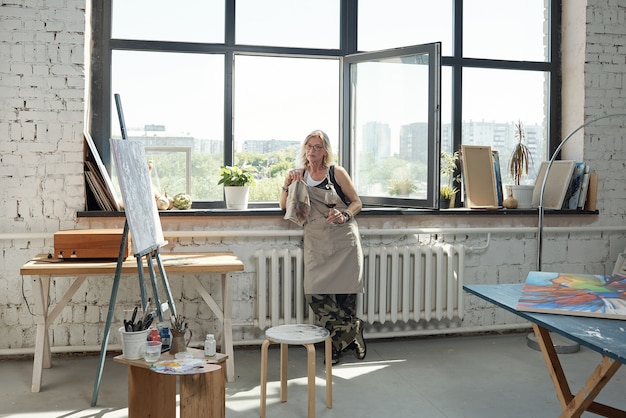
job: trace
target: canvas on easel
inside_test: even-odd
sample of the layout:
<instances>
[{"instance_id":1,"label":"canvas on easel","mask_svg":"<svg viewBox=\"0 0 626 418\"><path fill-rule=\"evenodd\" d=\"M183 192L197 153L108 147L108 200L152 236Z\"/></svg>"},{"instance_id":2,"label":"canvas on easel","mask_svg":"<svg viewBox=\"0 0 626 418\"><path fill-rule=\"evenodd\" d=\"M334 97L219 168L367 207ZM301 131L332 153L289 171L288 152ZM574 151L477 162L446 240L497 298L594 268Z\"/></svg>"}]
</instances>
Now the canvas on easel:
<instances>
[{"instance_id":1,"label":"canvas on easel","mask_svg":"<svg viewBox=\"0 0 626 418\"><path fill-rule=\"evenodd\" d=\"M120 188L122 195L126 217L132 239L133 251L135 255L143 255L161 247L167 243L164 238L161 223L152 190L147 160L143 144L136 141L109 139L118 174Z\"/></svg>"},{"instance_id":2,"label":"canvas on easel","mask_svg":"<svg viewBox=\"0 0 626 418\"><path fill-rule=\"evenodd\" d=\"M558 314L615 319L626 319L626 275L601 275L531 271L529 272L517 305L518 311Z\"/></svg>"}]
</instances>

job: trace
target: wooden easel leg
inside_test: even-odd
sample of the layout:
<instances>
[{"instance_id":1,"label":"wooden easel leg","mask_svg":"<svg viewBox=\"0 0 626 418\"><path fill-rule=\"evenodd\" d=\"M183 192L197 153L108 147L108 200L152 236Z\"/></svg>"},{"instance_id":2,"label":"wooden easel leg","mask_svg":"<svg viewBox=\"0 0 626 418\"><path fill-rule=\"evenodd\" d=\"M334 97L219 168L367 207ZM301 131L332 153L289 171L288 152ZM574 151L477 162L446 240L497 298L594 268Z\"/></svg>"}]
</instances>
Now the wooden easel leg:
<instances>
[{"instance_id":1,"label":"wooden easel leg","mask_svg":"<svg viewBox=\"0 0 626 418\"><path fill-rule=\"evenodd\" d=\"M96 379L94 385L94 390L92 396L91 406L95 406L97 402L98 393L107 350L109 335L110 337L110 330L116 299L119 283L121 270L121 263L119 263L118 268L120 271L116 271L109 304L109 308L106 321L105 330L103 335Z\"/></svg>"},{"instance_id":2,"label":"wooden easel leg","mask_svg":"<svg viewBox=\"0 0 626 418\"><path fill-rule=\"evenodd\" d=\"M159 251L157 249L155 252L155 257L159 271L162 282L163 287L166 294L169 307L170 311L172 315L177 316L177 314L174 301L172 296L171 291L165 270L162 264Z\"/></svg>"},{"instance_id":3,"label":"wooden easel leg","mask_svg":"<svg viewBox=\"0 0 626 418\"><path fill-rule=\"evenodd\" d=\"M138 282L140 290L141 300L141 310L147 305L148 298L147 293L145 288L145 284L143 272L143 265L141 256L136 256L136 260L138 273Z\"/></svg>"},{"instance_id":4,"label":"wooden easel leg","mask_svg":"<svg viewBox=\"0 0 626 418\"><path fill-rule=\"evenodd\" d=\"M139 285L139 289L141 292L141 309L146 308L148 301L148 292L146 292L146 284L145 279L143 275L143 262L141 257L142 256L138 255L134 257L137 262L137 277Z\"/></svg>"},{"instance_id":5,"label":"wooden easel leg","mask_svg":"<svg viewBox=\"0 0 626 418\"><path fill-rule=\"evenodd\" d=\"M158 315L159 321L163 322L163 316L161 308L161 304L154 268L152 260L152 253L147 253L146 256L146 261L148 269L151 284L153 292L153 297L155 302L157 315Z\"/></svg>"},{"instance_id":6,"label":"wooden easel leg","mask_svg":"<svg viewBox=\"0 0 626 418\"><path fill-rule=\"evenodd\" d=\"M105 329L102 340L97 373L94 386L91 403L91 407L97 405L97 400L102 373L106 356L106 353L112 320L116 301L117 291L118 291L124 257L123 256L125 248L127 244L128 234L128 223L126 220L123 232L121 242L113 285L112 287Z\"/></svg>"}]
</instances>

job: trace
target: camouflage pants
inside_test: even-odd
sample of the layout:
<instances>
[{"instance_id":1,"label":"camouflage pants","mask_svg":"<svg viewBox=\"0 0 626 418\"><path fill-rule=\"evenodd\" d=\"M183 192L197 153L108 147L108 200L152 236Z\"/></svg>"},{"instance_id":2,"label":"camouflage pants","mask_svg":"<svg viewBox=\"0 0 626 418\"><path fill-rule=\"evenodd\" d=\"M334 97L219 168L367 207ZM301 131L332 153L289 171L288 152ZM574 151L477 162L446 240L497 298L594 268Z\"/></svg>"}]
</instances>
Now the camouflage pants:
<instances>
[{"instance_id":1,"label":"camouflage pants","mask_svg":"<svg viewBox=\"0 0 626 418\"><path fill-rule=\"evenodd\" d=\"M356 294L306 294L306 301L316 315L316 320L320 325L329 330L332 341L333 347L336 351L340 352L347 348L355 340L357 327L356 306Z\"/></svg>"}]
</instances>

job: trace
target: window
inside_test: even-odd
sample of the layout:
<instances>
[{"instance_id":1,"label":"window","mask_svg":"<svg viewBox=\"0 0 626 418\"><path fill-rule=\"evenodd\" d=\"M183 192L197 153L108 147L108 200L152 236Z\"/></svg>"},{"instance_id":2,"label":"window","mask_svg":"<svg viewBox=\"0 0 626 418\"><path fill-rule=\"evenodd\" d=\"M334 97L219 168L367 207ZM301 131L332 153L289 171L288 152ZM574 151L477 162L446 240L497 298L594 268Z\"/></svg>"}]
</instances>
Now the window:
<instances>
[{"instance_id":1,"label":"window","mask_svg":"<svg viewBox=\"0 0 626 418\"><path fill-rule=\"evenodd\" d=\"M197 200L222 200L222 188L217 185L218 168L223 163L224 135L223 124L224 56L220 54L189 54L174 52L137 51L114 50L112 54L111 75L112 94L120 94L128 139L141 141L148 147L187 147L192 150L191 183L191 195ZM179 155L171 154L170 168L165 158L159 158L158 171L172 171L184 167L178 163ZM111 138L122 138L117 118L111 117ZM167 192L170 196L187 191L173 185L159 193ZM111 114L116 115L115 103L112 103ZM185 171L178 173L184 179Z\"/></svg>"},{"instance_id":2,"label":"window","mask_svg":"<svg viewBox=\"0 0 626 418\"><path fill-rule=\"evenodd\" d=\"M358 192L364 204L404 205L433 207L439 195L436 186L436 171L430 168L438 166L433 157L438 154L440 115L440 43L414 47L409 47L376 53L365 53L348 56L345 60L345 72L344 85L349 85L349 115L346 119L349 123L344 136L350 138L353 165L352 176Z\"/></svg>"},{"instance_id":3,"label":"window","mask_svg":"<svg viewBox=\"0 0 626 418\"><path fill-rule=\"evenodd\" d=\"M216 43L223 43L225 22L224 17L224 9L225 3L222 1L186 0L172 7L172 2L168 0L115 0L110 2L112 6L112 27L111 38L118 39L181 42Z\"/></svg>"},{"instance_id":4,"label":"window","mask_svg":"<svg viewBox=\"0 0 626 418\"><path fill-rule=\"evenodd\" d=\"M256 184L250 190L250 201L274 201L278 199L277 193L284 183L284 172L298 163L296 156L302 141L309 132L319 128L328 134L333 146L333 152L337 152L339 140L339 59L298 58L294 57L267 57L236 55L234 69L234 110L233 115L235 160L239 164L251 164L257 168Z\"/></svg>"},{"instance_id":5,"label":"window","mask_svg":"<svg viewBox=\"0 0 626 418\"><path fill-rule=\"evenodd\" d=\"M335 0L301 0L297 1L289 0L237 0L236 5L235 39L237 44L242 45L276 46L287 47L307 48L340 49L340 14L339 3Z\"/></svg>"},{"instance_id":6,"label":"window","mask_svg":"<svg viewBox=\"0 0 626 418\"><path fill-rule=\"evenodd\" d=\"M247 164L257 166L257 184L251 190L251 206L275 205L285 171L294 165L298 147L305 136L314 129L324 129L331 137L338 161L349 170L366 205L436 207L440 150L451 152L460 149L461 143L488 145L500 152L501 166L506 166L514 139L514 123L522 121L534 161L545 160L558 141L559 87L558 39L561 1L521 0L505 3L495 0L385 0L305 0L294 7L292 0L192 0L179 3L160 0L106 0L91 3L94 44L91 63L89 128L105 164L110 164L108 138L121 136L113 95L120 94L129 138L143 141L147 147L177 147L190 151L190 181L182 171L181 153L159 154L159 172L170 173L173 187L190 187L195 208L224 207L223 192L217 181L220 165ZM432 88L426 64L433 56L421 54L418 45L439 45L442 58L438 59L440 88L436 103L422 93ZM395 65L391 55L415 47L411 62ZM397 183L407 172L413 187L407 194ZM361 60L367 53L380 54L372 61ZM170 196L185 190L166 190Z\"/></svg>"}]
</instances>

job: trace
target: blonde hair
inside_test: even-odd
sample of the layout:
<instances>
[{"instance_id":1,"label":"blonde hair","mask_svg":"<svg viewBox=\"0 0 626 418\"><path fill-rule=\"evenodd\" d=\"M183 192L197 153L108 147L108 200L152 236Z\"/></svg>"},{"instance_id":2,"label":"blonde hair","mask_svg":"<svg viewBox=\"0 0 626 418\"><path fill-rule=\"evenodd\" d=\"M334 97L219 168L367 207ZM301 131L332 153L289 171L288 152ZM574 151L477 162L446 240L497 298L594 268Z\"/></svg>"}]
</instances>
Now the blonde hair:
<instances>
[{"instance_id":1,"label":"blonde hair","mask_svg":"<svg viewBox=\"0 0 626 418\"><path fill-rule=\"evenodd\" d=\"M309 163L306 157L306 146L309 140L314 137L318 137L322 140L324 148L326 154L323 160L323 166L328 167L333 164L334 160L333 156L332 147L328 135L324 131L320 130L314 130L305 138L302 144L300 154L300 163L302 167L307 168Z\"/></svg>"}]
</instances>

